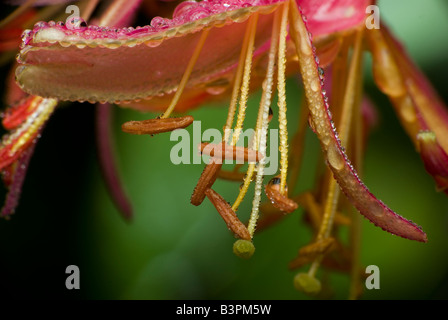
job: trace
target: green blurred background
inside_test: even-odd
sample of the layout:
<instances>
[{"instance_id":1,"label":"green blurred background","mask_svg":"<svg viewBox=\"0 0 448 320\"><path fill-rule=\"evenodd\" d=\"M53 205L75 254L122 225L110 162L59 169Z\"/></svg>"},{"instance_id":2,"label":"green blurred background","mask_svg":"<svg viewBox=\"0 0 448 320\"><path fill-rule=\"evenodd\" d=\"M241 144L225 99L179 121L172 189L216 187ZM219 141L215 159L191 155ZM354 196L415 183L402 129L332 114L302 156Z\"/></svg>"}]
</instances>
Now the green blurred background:
<instances>
[{"instance_id":1,"label":"green blurred background","mask_svg":"<svg viewBox=\"0 0 448 320\"><path fill-rule=\"evenodd\" d=\"M198 207L190 205L189 199L204 165L174 165L169 161L170 150L177 143L170 141L168 134L151 137L126 135L118 130L123 121L151 118L154 114L142 114L132 110L116 109L114 124L118 158L123 182L135 209L135 219L130 223L123 222L105 190L97 161L94 136L94 111L91 105L73 104L58 109L47 125L31 162L19 208L10 221L0 220L0 293L7 298L72 299L304 299L308 298L293 288L292 281L295 272L288 270L287 265L301 247L310 241L311 232L302 222L302 211L298 210L271 229L262 232L255 237L256 254L248 261L238 259L232 252L233 237L227 232L225 224L208 201ZM363 299L448 299L448 199L445 194L436 192L432 178L425 171L418 155L400 126L387 99L379 93L367 73L364 87L378 107L379 124L371 136L365 160L364 179L370 190L397 212L421 225L427 233L430 241L426 244L416 243L390 235L363 219L361 253L362 266L377 265L381 272L381 289L364 291ZM382 22L387 23L405 44L412 57L428 76L444 100L448 101L446 86L448 39L448 4L445 0L379 1ZM202 122L202 128L221 128L225 120L227 110L223 104L193 111L191 115ZM300 94L296 80L288 81L289 124L292 136L299 109ZM65 268L70 264L78 265L81 273L81 289L69 291L65 287ZM330 278L334 298L345 299L348 294L348 279L346 275L334 274ZM319 147L313 134L308 131L305 168L314 168L318 159ZM239 184L218 181L215 188L229 201L235 198ZM306 169L308 173L302 176L301 189L312 186L313 169ZM251 200L247 199L241 208L242 215L250 210ZM259 93L252 98L250 116L254 117L254 110ZM370 72L369 60L366 56L366 72Z\"/></svg>"}]
</instances>

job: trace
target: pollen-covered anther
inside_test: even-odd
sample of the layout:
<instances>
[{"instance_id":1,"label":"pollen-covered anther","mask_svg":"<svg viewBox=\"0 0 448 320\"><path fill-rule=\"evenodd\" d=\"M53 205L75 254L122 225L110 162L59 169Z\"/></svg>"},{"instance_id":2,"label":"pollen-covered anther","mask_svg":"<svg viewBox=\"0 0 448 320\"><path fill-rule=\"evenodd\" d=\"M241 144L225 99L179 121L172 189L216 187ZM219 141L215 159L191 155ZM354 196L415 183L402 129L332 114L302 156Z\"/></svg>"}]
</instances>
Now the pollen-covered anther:
<instances>
[{"instance_id":1,"label":"pollen-covered anther","mask_svg":"<svg viewBox=\"0 0 448 320\"><path fill-rule=\"evenodd\" d=\"M247 228L238 218L236 214L232 209L229 203L224 200L219 194L212 189L207 189L205 193L206 195L215 207L218 212L226 223L229 229L239 238L245 240L251 240L251 236Z\"/></svg>"},{"instance_id":2,"label":"pollen-covered anther","mask_svg":"<svg viewBox=\"0 0 448 320\"><path fill-rule=\"evenodd\" d=\"M285 194L281 193L280 188L280 183L281 179L278 177L274 177L265 187L265 192L267 196L270 200L273 206L278 209L285 213L290 213L294 211L298 208L298 204L293 200L287 197L287 188Z\"/></svg>"},{"instance_id":3,"label":"pollen-covered anther","mask_svg":"<svg viewBox=\"0 0 448 320\"><path fill-rule=\"evenodd\" d=\"M314 277L313 277L306 273L298 273L294 278L294 285L296 289L305 293L306 294L310 295L314 295L318 294L321 290L321 284L319 280Z\"/></svg>"},{"instance_id":4,"label":"pollen-covered anther","mask_svg":"<svg viewBox=\"0 0 448 320\"><path fill-rule=\"evenodd\" d=\"M303 247L299 251L298 256L289 263L289 269L295 269L301 267L312 262L316 258L320 255L324 255L335 250L337 246L335 244L337 243L333 237L329 237L317 241Z\"/></svg>"},{"instance_id":5,"label":"pollen-covered anther","mask_svg":"<svg viewBox=\"0 0 448 320\"><path fill-rule=\"evenodd\" d=\"M448 156L442 148L438 143L434 132L430 131L421 131L417 136L418 147L426 170L432 175L435 180L437 185L437 189L440 191L448 192Z\"/></svg>"},{"instance_id":6,"label":"pollen-covered anther","mask_svg":"<svg viewBox=\"0 0 448 320\"><path fill-rule=\"evenodd\" d=\"M235 255L239 257L244 259L248 259L252 257L255 251L255 247L251 241L247 240L240 239L236 241L235 242L233 246L233 251Z\"/></svg>"},{"instance_id":7,"label":"pollen-covered anther","mask_svg":"<svg viewBox=\"0 0 448 320\"><path fill-rule=\"evenodd\" d=\"M212 160L209 163L204 169L194 190L190 201L192 205L198 206L202 203L205 198L207 190L212 187L218 176L222 166L223 165Z\"/></svg>"},{"instance_id":8,"label":"pollen-covered anther","mask_svg":"<svg viewBox=\"0 0 448 320\"><path fill-rule=\"evenodd\" d=\"M264 156L259 152L245 147L233 146L222 143L218 144L206 143L200 143L199 148L201 154L206 154L218 161L227 159L228 160L235 160L241 162L257 162L261 160Z\"/></svg>"},{"instance_id":9,"label":"pollen-covered anther","mask_svg":"<svg viewBox=\"0 0 448 320\"><path fill-rule=\"evenodd\" d=\"M172 118L152 119L140 121L131 121L127 122L122 125L122 131L127 133L140 135L145 134L156 134L165 132L169 132L178 129L185 128L192 124L195 119L191 116L184 116L182 117Z\"/></svg>"}]
</instances>

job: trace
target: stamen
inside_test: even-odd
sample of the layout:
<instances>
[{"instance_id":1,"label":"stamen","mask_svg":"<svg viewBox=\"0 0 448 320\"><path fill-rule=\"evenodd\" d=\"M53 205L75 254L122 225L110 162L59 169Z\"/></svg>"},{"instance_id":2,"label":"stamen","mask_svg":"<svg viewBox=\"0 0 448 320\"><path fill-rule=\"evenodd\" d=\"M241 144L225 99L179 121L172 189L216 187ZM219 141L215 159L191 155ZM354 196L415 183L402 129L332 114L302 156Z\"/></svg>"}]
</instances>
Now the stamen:
<instances>
[{"instance_id":1,"label":"stamen","mask_svg":"<svg viewBox=\"0 0 448 320\"><path fill-rule=\"evenodd\" d=\"M290 199L283 194L280 189L280 178L275 177L267 184L265 188L265 192L268 197L271 201L272 205L280 210L285 213L290 213L294 211L298 208L298 204L294 200ZM285 189L285 193L288 191Z\"/></svg>"},{"instance_id":2,"label":"stamen","mask_svg":"<svg viewBox=\"0 0 448 320\"><path fill-rule=\"evenodd\" d=\"M232 210L230 205L216 192L212 189L207 189L205 192L206 195L215 207L223 219L226 223L229 229L237 236L241 239L246 240L251 240L251 236L248 231L246 227L238 218L233 210Z\"/></svg>"},{"instance_id":3,"label":"stamen","mask_svg":"<svg viewBox=\"0 0 448 320\"><path fill-rule=\"evenodd\" d=\"M149 134L151 135L160 133L174 131L172 130L188 127L195 119L191 116L186 116L182 117L175 118L157 119L152 119L140 121L129 121L123 124L122 125L122 131L127 133L140 135L145 134Z\"/></svg>"},{"instance_id":4,"label":"stamen","mask_svg":"<svg viewBox=\"0 0 448 320\"><path fill-rule=\"evenodd\" d=\"M256 31L256 27L258 19L258 15L256 14L250 18L247 26L236 73L232 93L227 119L224 129L224 135L223 142L228 141L236 109L237 102L244 71L244 77L247 87L250 75L250 66L252 58L254 41ZM191 203L195 205L200 205L205 197L205 191L212 186L214 182L220 173L222 165L218 165L213 161L206 166L195 189L191 198ZM232 210L236 212L240 203L235 202L238 204L232 206ZM248 172L246 176L247 178L251 167L253 173L254 164L250 164ZM248 183L250 183L252 174L251 172ZM232 146L234 141L229 141ZM247 67L247 61L249 61L249 67ZM247 75L247 70L249 70L249 75ZM213 179L209 181L205 179ZM243 89L245 86L243 83Z\"/></svg>"},{"instance_id":5,"label":"stamen","mask_svg":"<svg viewBox=\"0 0 448 320\"><path fill-rule=\"evenodd\" d=\"M277 78L278 96L279 118L280 140L280 147L279 147L281 156L280 163L280 172L281 176L280 189L280 193L285 194L286 183L288 167L288 133L287 135L286 98L285 78L286 70L286 42L287 32L288 16L289 4L285 3L283 7L280 29L279 45L278 50L278 73Z\"/></svg>"},{"instance_id":6,"label":"stamen","mask_svg":"<svg viewBox=\"0 0 448 320\"><path fill-rule=\"evenodd\" d=\"M235 181L239 182L244 180L245 178L245 173L239 172L234 170L230 171L226 170L220 170L218 177L221 179L231 181Z\"/></svg>"},{"instance_id":7,"label":"stamen","mask_svg":"<svg viewBox=\"0 0 448 320\"><path fill-rule=\"evenodd\" d=\"M294 269L299 268L313 261L317 256L321 255L325 255L332 251L336 249L335 243L335 239L331 237L318 241L314 242L306 246L302 247L299 251L298 256L289 263L289 268Z\"/></svg>"},{"instance_id":8,"label":"stamen","mask_svg":"<svg viewBox=\"0 0 448 320\"><path fill-rule=\"evenodd\" d=\"M206 194L205 192L213 185L217 178L222 165L222 164L215 163L211 158L209 163L204 169L194 190L190 200L192 205L198 206L202 203L205 198Z\"/></svg>"},{"instance_id":9,"label":"stamen","mask_svg":"<svg viewBox=\"0 0 448 320\"><path fill-rule=\"evenodd\" d=\"M224 129L224 137L223 141L228 141L236 110L240 88L243 76L243 72L247 53L252 33L253 35L256 28L256 16L251 16L248 23L243 41L236 73L230 102L228 114L226 122Z\"/></svg>"},{"instance_id":10,"label":"stamen","mask_svg":"<svg viewBox=\"0 0 448 320\"><path fill-rule=\"evenodd\" d=\"M263 91L263 96L261 100L264 104L260 104L261 120L257 125L257 138L259 138L259 146L258 150L263 154L266 154L267 130L269 122L269 112L272 96L272 91L274 79L275 65L275 59L277 54L281 23L280 16L281 13L278 9L275 14L271 42L271 47L270 47L267 71ZM248 227L249 233L253 236L259 215L259 207L261 199L263 179L264 175L265 158L262 158L257 167L257 173L255 185L255 192ZM285 2L284 6L288 6L289 4Z\"/></svg>"},{"instance_id":11,"label":"stamen","mask_svg":"<svg viewBox=\"0 0 448 320\"><path fill-rule=\"evenodd\" d=\"M170 104L163 115L160 117L163 119L169 117L174 109L186 85L195 65L203 47L209 33L209 29L203 30L201 35L196 46L192 56L188 64L185 72L182 78L177 90Z\"/></svg>"},{"instance_id":12,"label":"stamen","mask_svg":"<svg viewBox=\"0 0 448 320\"><path fill-rule=\"evenodd\" d=\"M258 21L258 14L254 14L251 23L250 29L250 33L244 66L244 71L239 105L239 109L237 118L237 122L234 129L231 145L235 145L239 139L240 133L242 129L246 113L247 103L249 91L249 86L253 54L254 47L254 43L256 32L256 25Z\"/></svg>"},{"instance_id":13,"label":"stamen","mask_svg":"<svg viewBox=\"0 0 448 320\"><path fill-rule=\"evenodd\" d=\"M241 161L248 162L256 162L260 161L263 157L263 155L256 151L243 147L230 146L223 143L218 144L204 143L200 143L199 148L200 152L208 155L209 156L222 161L226 159L231 160Z\"/></svg>"},{"instance_id":14,"label":"stamen","mask_svg":"<svg viewBox=\"0 0 448 320\"><path fill-rule=\"evenodd\" d=\"M254 173L255 171L255 164L251 163L248 167L242 186L238 195L237 198L232 206L232 208L235 212L238 210L239 206L243 200L248 191L251 181L252 183Z\"/></svg>"}]
</instances>

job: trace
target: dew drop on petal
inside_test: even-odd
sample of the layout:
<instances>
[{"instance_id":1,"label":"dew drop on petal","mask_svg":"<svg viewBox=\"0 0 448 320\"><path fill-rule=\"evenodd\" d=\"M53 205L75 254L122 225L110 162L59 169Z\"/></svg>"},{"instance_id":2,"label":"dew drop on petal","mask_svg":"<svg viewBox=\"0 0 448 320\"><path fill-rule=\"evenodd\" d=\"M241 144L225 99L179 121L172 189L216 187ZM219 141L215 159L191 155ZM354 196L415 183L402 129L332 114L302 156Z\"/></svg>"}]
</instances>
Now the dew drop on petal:
<instances>
[{"instance_id":1,"label":"dew drop on petal","mask_svg":"<svg viewBox=\"0 0 448 320\"><path fill-rule=\"evenodd\" d=\"M311 89L315 92L316 92L321 88L320 83L316 80L314 81L312 81L311 84Z\"/></svg>"},{"instance_id":2,"label":"dew drop on petal","mask_svg":"<svg viewBox=\"0 0 448 320\"><path fill-rule=\"evenodd\" d=\"M342 170L343 169L345 164L343 156L339 150L336 144L332 143L328 148L327 155L328 162L331 167L338 171Z\"/></svg>"},{"instance_id":3,"label":"dew drop on petal","mask_svg":"<svg viewBox=\"0 0 448 320\"><path fill-rule=\"evenodd\" d=\"M83 19L79 17L72 17L66 21L66 27L71 30L82 30L87 28L87 24L84 19Z\"/></svg>"},{"instance_id":4,"label":"dew drop on petal","mask_svg":"<svg viewBox=\"0 0 448 320\"><path fill-rule=\"evenodd\" d=\"M230 84L229 80L224 78L220 78L207 84L206 87L206 92L212 95L217 95L221 94L227 90L229 88Z\"/></svg>"}]
</instances>

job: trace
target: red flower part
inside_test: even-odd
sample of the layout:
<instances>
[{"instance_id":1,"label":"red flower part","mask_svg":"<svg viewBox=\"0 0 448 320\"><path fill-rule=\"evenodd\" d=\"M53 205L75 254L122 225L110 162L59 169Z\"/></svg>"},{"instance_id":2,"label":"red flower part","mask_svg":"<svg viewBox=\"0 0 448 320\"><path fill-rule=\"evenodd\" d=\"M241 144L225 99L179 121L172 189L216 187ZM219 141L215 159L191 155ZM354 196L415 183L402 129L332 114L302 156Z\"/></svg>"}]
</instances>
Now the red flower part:
<instances>
[{"instance_id":1,"label":"red flower part","mask_svg":"<svg viewBox=\"0 0 448 320\"><path fill-rule=\"evenodd\" d=\"M430 131L421 131L417 136L418 145L420 154L424 163L424 165L428 173L432 175L436 182L438 191L443 191L448 194L448 156L439 144L434 133Z\"/></svg>"},{"instance_id":2,"label":"red flower part","mask_svg":"<svg viewBox=\"0 0 448 320\"><path fill-rule=\"evenodd\" d=\"M16 108L12 107L10 112L7 111L7 115L4 120L6 120L6 125L15 129L9 133L3 136L0 148L0 170L2 170L13 163L20 158L23 152L26 151L38 136L42 128L54 110L57 104L57 101L53 99L47 99L36 96L30 96L22 101L20 106ZM30 109L31 113L27 114ZM27 117L23 117L25 113Z\"/></svg>"},{"instance_id":3,"label":"red flower part","mask_svg":"<svg viewBox=\"0 0 448 320\"><path fill-rule=\"evenodd\" d=\"M21 192L23 183L27 172L30 160L35 148L36 142L34 141L27 149L22 152L16 161L7 167L2 170L2 178L4 183L8 188L8 192L3 206L0 213L0 216L7 217L13 214L19 202Z\"/></svg>"},{"instance_id":4,"label":"red flower part","mask_svg":"<svg viewBox=\"0 0 448 320\"><path fill-rule=\"evenodd\" d=\"M124 218L128 220L132 219L133 214L131 202L129 200L122 186L117 168L116 169L114 146L112 135L111 121L112 113L112 107L108 104L97 104L96 108L96 130L97 142L98 158L101 170L109 192L117 207Z\"/></svg>"}]
</instances>

